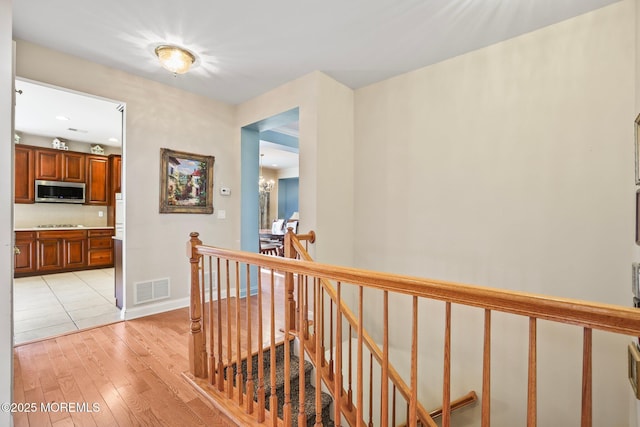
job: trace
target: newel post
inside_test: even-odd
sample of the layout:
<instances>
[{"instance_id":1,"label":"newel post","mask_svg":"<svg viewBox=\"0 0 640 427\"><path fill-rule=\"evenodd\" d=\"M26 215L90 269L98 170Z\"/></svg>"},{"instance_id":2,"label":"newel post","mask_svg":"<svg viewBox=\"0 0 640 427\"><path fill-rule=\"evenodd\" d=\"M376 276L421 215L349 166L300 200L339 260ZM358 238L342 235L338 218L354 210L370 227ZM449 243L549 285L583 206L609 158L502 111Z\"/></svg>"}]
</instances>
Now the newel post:
<instances>
[{"instance_id":1,"label":"newel post","mask_svg":"<svg viewBox=\"0 0 640 427\"><path fill-rule=\"evenodd\" d=\"M190 373L196 377L201 378L207 378L208 374L207 363L207 357L202 318L202 305L199 281L199 263L201 256L197 252L196 246L202 244L202 241L198 239L199 233L193 231L190 235L190 240L187 244L187 254L190 259L191 270L190 305L190 320L189 349L189 355Z\"/></svg>"},{"instance_id":2,"label":"newel post","mask_svg":"<svg viewBox=\"0 0 640 427\"><path fill-rule=\"evenodd\" d=\"M285 287L287 295L287 305L286 309L289 315L289 330L296 330L296 304L294 298L294 284L293 273L285 273ZM292 236L294 235L292 227L289 227L284 238L284 258L297 258L294 249L293 251Z\"/></svg>"}]
</instances>

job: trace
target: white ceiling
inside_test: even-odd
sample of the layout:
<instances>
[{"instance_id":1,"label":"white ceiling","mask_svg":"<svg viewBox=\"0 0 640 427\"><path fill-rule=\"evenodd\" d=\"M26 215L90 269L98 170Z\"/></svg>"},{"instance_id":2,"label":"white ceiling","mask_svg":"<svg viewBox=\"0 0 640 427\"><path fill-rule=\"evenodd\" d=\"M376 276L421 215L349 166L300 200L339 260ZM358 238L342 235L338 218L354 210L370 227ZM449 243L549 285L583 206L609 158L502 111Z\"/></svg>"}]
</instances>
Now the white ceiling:
<instances>
[{"instance_id":1,"label":"white ceiling","mask_svg":"<svg viewBox=\"0 0 640 427\"><path fill-rule=\"evenodd\" d=\"M95 143L102 145L121 146L121 133L122 115L118 109L119 103L100 98L76 93L33 82L17 79L15 85L17 90L15 112L15 127L18 132L53 138L57 137L62 139ZM64 116L69 120L60 120Z\"/></svg>"},{"instance_id":2,"label":"white ceiling","mask_svg":"<svg viewBox=\"0 0 640 427\"><path fill-rule=\"evenodd\" d=\"M254 1L202 0L117 0L94 2L83 0L22 0L13 2L15 37L233 104L238 104L286 82L318 69L354 89L534 30L615 2L611 0L332 0L315 1L285 0ZM168 43L181 45L196 53L198 58L192 72L175 77L159 66L153 53L155 46Z\"/></svg>"},{"instance_id":3,"label":"white ceiling","mask_svg":"<svg viewBox=\"0 0 640 427\"><path fill-rule=\"evenodd\" d=\"M13 3L14 38L21 39L232 104L238 104L312 71L319 70L354 89L525 33L613 3L619 0L327 0L315 2L292 0L249 1L193 0L182 2L171 0L116 0L88 3L84 0L20 0ZM27 103L27 99L40 89L30 88L17 98L16 129L35 134L112 145L113 130L99 129L93 125L107 124L100 112L98 123L90 124L81 113L92 110L86 103L97 99L78 99L77 109L63 103L56 92L39 93L37 102ZM159 66L153 52L158 44L178 44L197 54L196 64L188 74L174 76ZM261 144L261 151L265 153L264 166L279 169L297 165L297 154L280 150L272 144ZM297 137L297 122L277 130ZM50 118L60 114L67 115L72 121L59 123ZM89 131L69 134L68 127ZM43 96L56 96L48 101L43 101ZM59 128L45 128L45 123ZM53 108L45 111L45 104Z\"/></svg>"}]
</instances>

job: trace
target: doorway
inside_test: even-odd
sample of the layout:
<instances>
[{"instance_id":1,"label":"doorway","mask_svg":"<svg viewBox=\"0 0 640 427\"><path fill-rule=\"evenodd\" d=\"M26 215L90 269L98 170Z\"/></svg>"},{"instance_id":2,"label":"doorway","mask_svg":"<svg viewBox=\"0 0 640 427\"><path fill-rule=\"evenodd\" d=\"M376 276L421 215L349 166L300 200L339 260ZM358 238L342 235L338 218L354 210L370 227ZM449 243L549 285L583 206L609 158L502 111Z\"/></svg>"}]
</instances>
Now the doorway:
<instances>
[{"instance_id":1,"label":"doorway","mask_svg":"<svg viewBox=\"0 0 640 427\"><path fill-rule=\"evenodd\" d=\"M14 166L15 180L14 227L17 248L14 269L14 345L121 320L121 310L117 308L114 293L116 277L114 243L116 193L122 198L123 189L125 104L120 102L24 79L16 78L16 91L14 148L16 153ZM62 187L69 185L84 186L85 203L36 202L35 180L54 181Z\"/></svg>"},{"instance_id":2,"label":"doorway","mask_svg":"<svg viewBox=\"0 0 640 427\"><path fill-rule=\"evenodd\" d=\"M299 178L299 108L290 110L241 128L241 248L246 251L259 252L259 236L261 227L260 212L269 212L266 223L270 223L281 215L278 208L280 193L277 183L284 178ZM259 185L261 173L264 180L273 180L274 184L269 193L269 210L260 204L261 199Z\"/></svg>"}]
</instances>

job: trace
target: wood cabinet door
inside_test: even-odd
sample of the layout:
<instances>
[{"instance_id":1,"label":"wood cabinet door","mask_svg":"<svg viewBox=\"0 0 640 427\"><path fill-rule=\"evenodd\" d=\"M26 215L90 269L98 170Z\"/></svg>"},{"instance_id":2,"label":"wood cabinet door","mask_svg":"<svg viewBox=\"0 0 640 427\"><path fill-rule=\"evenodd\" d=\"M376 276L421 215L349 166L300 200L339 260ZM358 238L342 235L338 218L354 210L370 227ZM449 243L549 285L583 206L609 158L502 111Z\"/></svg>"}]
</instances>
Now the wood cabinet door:
<instances>
[{"instance_id":1,"label":"wood cabinet door","mask_svg":"<svg viewBox=\"0 0 640 427\"><path fill-rule=\"evenodd\" d=\"M65 152L62 157L62 181L84 183L85 181L85 155L81 153L77 153Z\"/></svg>"},{"instance_id":2,"label":"wood cabinet door","mask_svg":"<svg viewBox=\"0 0 640 427\"><path fill-rule=\"evenodd\" d=\"M63 240L64 253L64 257L63 268L67 269L72 268L82 268L86 266L86 239L78 239L68 240Z\"/></svg>"},{"instance_id":3,"label":"wood cabinet door","mask_svg":"<svg viewBox=\"0 0 640 427\"><path fill-rule=\"evenodd\" d=\"M122 160L121 155L111 155L110 157L111 189L111 193L113 194L122 192L121 187L121 170Z\"/></svg>"},{"instance_id":4,"label":"wood cabinet door","mask_svg":"<svg viewBox=\"0 0 640 427\"><path fill-rule=\"evenodd\" d=\"M37 242L37 270L39 271L58 270L63 268L63 256L62 240L55 238L57 239L39 239Z\"/></svg>"},{"instance_id":5,"label":"wood cabinet door","mask_svg":"<svg viewBox=\"0 0 640 427\"><path fill-rule=\"evenodd\" d=\"M15 248L17 249L14 259L14 272L17 274L36 272L36 249L34 232L16 232Z\"/></svg>"},{"instance_id":6,"label":"wood cabinet door","mask_svg":"<svg viewBox=\"0 0 640 427\"><path fill-rule=\"evenodd\" d=\"M86 156L87 161L86 166L86 175L87 179L86 186L86 198L85 204L98 205L107 205L109 200L109 181L108 158L104 156Z\"/></svg>"},{"instance_id":7,"label":"wood cabinet door","mask_svg":"<svg viewBox=\"0 0 640 427\"><path fill-rule=\"evenodd\" d=\"M58 181L62 180L62 174L61 170L62 166L62 152L53 150L45 150L37 149L35 152L35 179L40 180L51 180Z\"/></svg>"},{"instance_id":8,"label":"wood cabinet door","mask_svg":"<svg viewBox=\"0 0 640 427\"><path fill-rule=\"evenodd\" d=\"M28 147L21 147L16 144L15 149L14 170L15 176L14 185L15 203L34 203L34 194L35 190L34 179L34 151Z\"/></svg>"}]
</instances>

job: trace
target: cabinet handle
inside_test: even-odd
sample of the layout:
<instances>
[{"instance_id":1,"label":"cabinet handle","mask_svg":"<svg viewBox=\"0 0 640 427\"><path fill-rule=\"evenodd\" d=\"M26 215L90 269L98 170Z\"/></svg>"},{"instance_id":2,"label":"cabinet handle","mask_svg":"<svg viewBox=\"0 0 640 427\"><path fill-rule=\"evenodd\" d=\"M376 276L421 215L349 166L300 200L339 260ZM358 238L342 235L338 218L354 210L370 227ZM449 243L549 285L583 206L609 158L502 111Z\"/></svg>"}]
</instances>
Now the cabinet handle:
<instances>
[{"instance_id":1,"label":"cabinet handle","mask_svg":"<svg viewBox=\"0 0 640 427\"><path fill-rule=\"evenodd\" d=\"M19 248L14 246L14 254L18 255L22 253L21 252Z\"/></svg>"}]
</instances>

